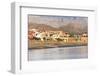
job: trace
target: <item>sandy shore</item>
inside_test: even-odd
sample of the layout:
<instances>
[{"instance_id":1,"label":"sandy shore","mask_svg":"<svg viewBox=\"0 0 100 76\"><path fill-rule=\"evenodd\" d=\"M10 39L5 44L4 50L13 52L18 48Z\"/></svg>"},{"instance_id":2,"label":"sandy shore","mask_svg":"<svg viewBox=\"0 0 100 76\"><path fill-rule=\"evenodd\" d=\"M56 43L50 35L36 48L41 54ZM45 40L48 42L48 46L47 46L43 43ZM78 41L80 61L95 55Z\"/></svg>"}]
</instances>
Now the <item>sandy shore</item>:
<instances>
[{"instance_id":1,"label":"sandy shore","mask_svg":"<svg viewBox=\"0 0 100 76\"><path fill-rule=\"evenodd\" d=\"M68 42L56 41L41 41L37 40L39 41L35 40L28 40L28 49L44 49L51 48L64 47L69 47L82 46L87 46L87 42L80 42L82 41L76 42L77 41L72 42Z\"/></svg>"}]
</instances>

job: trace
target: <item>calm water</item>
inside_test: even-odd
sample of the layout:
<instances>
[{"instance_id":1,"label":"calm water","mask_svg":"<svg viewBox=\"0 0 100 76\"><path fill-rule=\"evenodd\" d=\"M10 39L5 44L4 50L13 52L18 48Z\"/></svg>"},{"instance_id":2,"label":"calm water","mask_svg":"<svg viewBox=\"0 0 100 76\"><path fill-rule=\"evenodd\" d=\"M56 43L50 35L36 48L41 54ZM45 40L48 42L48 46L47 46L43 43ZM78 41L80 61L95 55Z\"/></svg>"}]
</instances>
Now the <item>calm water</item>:
<instances>
[{"instance_id":1,"label":"calm water","mask_svg":"<svg viewBox=\"0 0 100 76\"><path fill-rule=\"evenodd\" d=\"M64 47L56 48L42 49L37 49L29 50L28 53L28 59L29 61L36 60L47 60L60 59L73 59L84 58L88 58L88 47L86 46L78 46L76 47Z\"/></svg>"}]
</instances>

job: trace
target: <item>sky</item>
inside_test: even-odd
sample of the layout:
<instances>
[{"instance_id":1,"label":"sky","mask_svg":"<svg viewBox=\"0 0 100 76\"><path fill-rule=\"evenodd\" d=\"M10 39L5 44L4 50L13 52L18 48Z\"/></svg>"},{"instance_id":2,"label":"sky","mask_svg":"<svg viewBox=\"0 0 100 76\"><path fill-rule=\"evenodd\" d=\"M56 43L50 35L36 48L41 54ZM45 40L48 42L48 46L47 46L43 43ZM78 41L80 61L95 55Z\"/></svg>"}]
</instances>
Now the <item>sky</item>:
<instances>
[{"instance_id":1,"label":"sky","mask_svg":"<svg viewBox=\"0 0 100 76\"><path fill-rule=\"evenodd\" d=\"M72 16L60 16L46 15L28 15L28 19L29 23L34 23L41 24L45 24L49 25L53 27L59 27L63 25L65 25L69 23L75 23L73 22L79 23L83 26L86 25L87 27L88 23L88 17Z\"/></svg>"}]
</instances>

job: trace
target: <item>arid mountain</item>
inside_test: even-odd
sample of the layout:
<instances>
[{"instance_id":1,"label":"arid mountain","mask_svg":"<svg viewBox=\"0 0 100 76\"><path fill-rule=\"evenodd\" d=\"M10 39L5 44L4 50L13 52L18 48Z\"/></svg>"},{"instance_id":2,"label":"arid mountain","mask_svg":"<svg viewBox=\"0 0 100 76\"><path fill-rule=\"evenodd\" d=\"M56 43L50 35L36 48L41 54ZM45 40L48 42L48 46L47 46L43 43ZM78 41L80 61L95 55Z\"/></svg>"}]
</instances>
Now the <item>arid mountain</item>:
<instances>
[{"instance_id":1,"label":"arid mountain","mask_svg":"<svg viewBox=\"0 0 100 76\"><path fill-rule=\"evenodd\" d=\"M69 23L69 24L61 26L60 29L66 32L77 33L75 34L81 33L88 32L88 28L87 25L85 25L78 23Z\"/></svg>"},{"instance_id":2,"label":"arid mountain","mask_svg":"<svg viewBox=\"0 0 100 76\"><path fill-rule=\"evenodd\" d=\"M62 26L58 28L50 26L51 25L43 24L39 24L33 23L29 23L28 27L29 29L33 28L38 29L41 31L49 31L47 30L56 31L62 31L71 33L75 33L76 34L81 33L88 32L88 28L87 25L84 25L80 23L69 23L65 25L62 25Z\"/></svg>"},{"instance_id":3,"label":"arid mountain","mask_svg":"<svg viewBox=\"0 0 100 76\"><path fill-rule=\"evenodd\" d=\"M41 31L51 31L49 30L54 31L57 30L55 31L61 30L59 28L55 28L51 26L46 24L42 24L30 23L28 26L29 29L33 28L38 29Z\"/></svg>"}]
</instances>

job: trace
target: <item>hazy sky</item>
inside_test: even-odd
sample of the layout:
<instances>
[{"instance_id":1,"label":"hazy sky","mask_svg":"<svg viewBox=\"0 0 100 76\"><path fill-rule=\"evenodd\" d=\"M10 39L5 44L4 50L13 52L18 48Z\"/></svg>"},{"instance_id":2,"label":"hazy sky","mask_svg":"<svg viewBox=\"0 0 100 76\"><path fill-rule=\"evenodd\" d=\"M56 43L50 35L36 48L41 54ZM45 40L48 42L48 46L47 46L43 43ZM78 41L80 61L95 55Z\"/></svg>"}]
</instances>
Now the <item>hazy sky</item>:
<instances>
[{"instance_id":1,"label":"hazy sky","mask_svg":"<svg viewBox=\"0 0 100 76\"><path fill-rule=\"evenodd\" d=\"M28 18L29 23L34 23L43 24L47 24L54 27L58 27L66 24L71 23L73 22L74 24L74 22L79 23L83 26L86 25L88 25L88 17L84 17L72 16L52 16L48 15L50 16L42 15L29 15Z\"/></svg>"}]
</instances>

